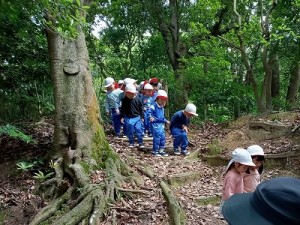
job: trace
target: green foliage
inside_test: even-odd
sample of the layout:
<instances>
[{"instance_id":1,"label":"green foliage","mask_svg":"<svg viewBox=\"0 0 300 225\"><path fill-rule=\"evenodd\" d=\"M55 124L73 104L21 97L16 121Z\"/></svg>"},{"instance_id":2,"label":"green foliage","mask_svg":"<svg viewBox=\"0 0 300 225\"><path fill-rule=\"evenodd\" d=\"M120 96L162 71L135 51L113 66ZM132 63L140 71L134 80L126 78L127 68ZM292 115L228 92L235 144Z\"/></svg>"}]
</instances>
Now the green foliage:
<instances>
[{"instance_id":1,"label":"green foliage","mask_svg":"<svg viewBox=\"0 0 300 225\"><path fill-rule=\"evenodd\" d=\"M27 143L34 142L36 142L32 139L31 135L27 135L22 132L21 130L14 126L9 124L8 124L4 126L0 126L0 137L3 134L5 134L13 138L16 138L21 140Z\"/></svg>"},{"instance_id":2,"label":"green foliage","mask_svg":"<svg viewBox=\"0 0 300 225\"><path fill-rule=\"evenodd\" d=\"M38 158L32 161L20 161L16 163L17 167L17 169L22 170L24 172L31 170L32 170L39 167L43 165L43 162L41 158Z\"/></svg>"},{"instance_id":3,"label":"green foliage","mask_svg":"<svg viewBox=\"0 0 300 225\"><path fill-rule=\"evenodd\" d=\"M210 145L209 143L208 146L208 155L214 156L219 155L222 153L222 148L218 145L218 141L217 140L213 140Z\"/></svg>"},{"instance_id":4,"label":"green foliage","mask_svg":"<svg viewBox=\"0 0 300 225\"><path fill-rule=\"evenodd\" d=\"M19 162L15 165L17 165L17 169L19 170L23 170L21 171L25 172L32 169L35 165L34 163L23 161Z\"/></svg>"},{"instance_id":5,"label":"green foliage","mask_svg":"<svg viewBox=\"0 0 300 225\"><path fill-rule=\"evenodd\" d=\"M54 172L45 173L41 171L37 171L39 172L34 173L33 179L34 178L40 182L42 182L48 179L54 175Z\"/></svg>"}]
</instances>

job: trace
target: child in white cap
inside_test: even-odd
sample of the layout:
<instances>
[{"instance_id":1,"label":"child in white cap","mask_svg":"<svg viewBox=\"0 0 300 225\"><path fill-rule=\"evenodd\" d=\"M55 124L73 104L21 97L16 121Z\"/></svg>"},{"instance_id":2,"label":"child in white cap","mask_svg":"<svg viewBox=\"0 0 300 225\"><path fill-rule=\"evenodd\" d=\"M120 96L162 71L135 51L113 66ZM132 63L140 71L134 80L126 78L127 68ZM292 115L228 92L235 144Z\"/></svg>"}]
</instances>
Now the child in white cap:
<instances>
[{"instance_id":1,"label":"child in white cap","mask_svg":"<svg viewBox=\"0 0 300 225\"><path fill-rule=\"evenodd\" d=\"M261 175L263 170L264 156L264 152L262 148L258 145L252 145L248 147L247 150L250 154L252 158L252 160L255 165L255 167L249 167L245 174L243 178L244 186L244 192L248 193L249 192L254 192L256 188L261 181Z\"/></svg>"},{"instance_id":2,"label":"child in white cap","mask_svg":"<svg viewBox=\"0 0 300 225\"><path fill-rule=\"evenodd\" d=\"M222 194L222 200L226 200L234 194L241 193L245 192L244 191L243 176L249 166L254 167L255 167L255 165L252 161L251 155L250 154L246 149L240 148L236 148L232 153L232 158L228 164L225 171L225 177L223 181Z\"/></svg>"},{"instance_id":3,"label":"child in white cap","mask_svg":"<svg viewBox=\"0 0 300 225\"><path fill-rule=\"evenodd\" d=\"M152 136L152 130L150 126L150 122L151 110L150 108L151 106L154 102L154 100L152 96L153 90L153 86L148 83L146 83L143 88L143 93L140 98L143 104L144 116L144 137Z\"/></svg>"},{"instance_id":4,"label":"child in white cap","mask_svg":"<svg viewBox=\"0 0 300 225\"><path fill-rule=\"evenodd\" d=\"M144 148L143 140L142 121L144 118L143 108L142 103L138 97L135 95L137 95L137 91L135 85L131 84L127 84L125 88L125 96L122 101L121 108L121 119L122 123L124 120L124 125L126 128L126 134L129 140L129 147L132 148L134 147L134 134L136 134L138 141L139 146L140 148Z\"/></svg>"},{"instance_id":5,"label":"child in white cap","mask_svg":"<svg viewBox=\"0 0 300 225\"><path fill-rule=\"evenodd\" d=\"M252 161L252 159L249 153L246 149L241 148L237 148L232 152L232 156L227 166L224 173L225 177L223 181L222 192L222 198L220 206L220 213L222 216L222 208L224 204L224 202L234 194L243 193L244 189L243 178L243 176L245 172L248 168L249 166L254 167L255 165Z\"/></svg>"},{"instance_id":6,"label":"child in white cap","mask_svg":"<svg viewBox=\"0 0 300 225\"><path fill-rule=\"evenodd\" d=\"M173 145L174 154L177 155L183 154L185 156L189 155L191 153L186 149L188 145L188 143L189 143L187 134L188 132L188 126L190 123L190 119L195 116L199 116L196 112L196 107L193 103L188 103L185 108L186 109L178 111L172 116L171 121L170 129L173 137L174 138ZM181 151L180 152L179 147L181 147Z\"/></svg>"},{"instance_id":7,"label":"child in white cap","mask_svg":"<svg viewBox=\"0 0 300 225\"><path fill-rule=\"evenodd\" d=\"M168 156L168 155L165 151L166 136L165 135L165 123L170 123L165 117L164 112L164 108L168 99L167 93L163 90L158 90L155 103L151 106L150 110L150 121L152 129L153 141L153 149L152 154L155 156Z\"/></svg>"}]
</instances>

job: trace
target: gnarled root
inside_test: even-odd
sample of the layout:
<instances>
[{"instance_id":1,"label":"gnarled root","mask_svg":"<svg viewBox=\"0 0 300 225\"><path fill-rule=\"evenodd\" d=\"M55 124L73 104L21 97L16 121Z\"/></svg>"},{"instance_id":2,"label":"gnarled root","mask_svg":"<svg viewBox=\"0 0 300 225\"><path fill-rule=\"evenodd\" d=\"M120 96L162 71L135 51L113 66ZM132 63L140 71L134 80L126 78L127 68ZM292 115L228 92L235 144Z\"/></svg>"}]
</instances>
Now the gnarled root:
<instances>
[{"instance_id":1,"label":"gnarled root","mask_svg":"<svg viewBox=\"0 0 300 225\"><path fill-rule=\"evenodd\" d=\"M119 192L134 191L121 188L124 182L130 182L136 186L143 185L143 180L141 176L134 171L119 158L113 160L110 157L106 162L105 167L106 165L107 178L104 183L96 184L90 184L88 175L84 171L81 165L77 163L69 164L68 168L64 171L66 176L73 179L72 185L67 188L63 194L56 194L57 198L53 200L44 208L39 212L30 224L31 225L38 225L44 222L57 225L73 225L80 224L99 225L107 210L107 206L109 202L114 202L119 194ZM49 183L45 183L45 185L56 184L56 187L65 181L61 173L63 167L61 160L57 170L57 175ZM136 192L142 194L148 194L141 191Z\"/></svg>"},{"instance_id":2,"label":"gnarled root","mask_svg":"<svg viewBox=\"0 0 300 225\"><path fill-rule=\"evenodd\" d=\"M166 200L168 205L169 215L170 221L168 222L172 225L180 225L185 224L185 220L186 220L184 211L183 210L179 203L173 194L171 190L165 182L161 181L160 184L160 186L163 192L163 194Z\"/></svg>"}]
</instances>

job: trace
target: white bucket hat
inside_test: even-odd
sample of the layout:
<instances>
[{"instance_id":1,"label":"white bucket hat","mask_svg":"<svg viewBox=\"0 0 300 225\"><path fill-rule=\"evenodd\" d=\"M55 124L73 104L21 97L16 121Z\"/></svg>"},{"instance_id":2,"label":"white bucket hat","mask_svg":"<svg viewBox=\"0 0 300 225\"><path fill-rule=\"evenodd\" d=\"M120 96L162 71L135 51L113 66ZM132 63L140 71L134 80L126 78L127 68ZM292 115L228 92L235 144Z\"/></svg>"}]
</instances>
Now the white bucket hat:
<instances>
[{"instance_id":1,"label":"white bucket hat","mask_svg":"<svg viewBox=\"0 0 300 225\"><path fill-rule=\"evenodd\" d=\"M248 166L252 166L254 167L255 165L252 160L250 153L245 149L241 148L237 148L232 152L232 156L231 159L228 164L226 168L226 172L230 166L233 162L237 162L244 165Z\"/></svg>"},{"instance_id":2,"label":"white bucket hat","mask_svg":"<svg viewBox=\"0 0 300 225\"><path fill-rule=\"evenodd\" d=\"M144 85L144 90L153 90L153 86L151 84L147 83Z\"/></svg>"},{"instance_id":3,"label":"white bucket hat","mask_svg":"<svg viewBox=\"0 0 300 225\"><path fill-rule=\"evenodd\" d=\"M114 79L111 77L107 77L105 80L105 82L104 87L108 87L112 85L114 83Z\"/></svg>"},{"instance_id":4,"label":"white bucket hat","mask_svg":"<svg viewBox=\"0 0 300 225\"><path fill-rule=\"evenodd\" d=\"M247 150L250 154L252 156L258 155L263 156L264 156L264 152L262 148L258 145L252 145L248 147Z\"/></svg>"},{"instance_id":5,"label":"white bucket hat","mask_svg":"<svg viewBox=\"0 0 300 225\"><path fill-rule=\"evenodd\" d=\"M134 84L128 84L127 86L126 84L125 91L125 92L136 93L137 92L136 87Z\"/></svg>"},{"instance_id":6,"label":"white bucket hat","mask_svg":"<svg viewBox=\"0 0 300 225\"><path fill-rule=\"evenodd\" d=\"M195 116L199 116L198 115L196 112L196 106L194 104L190 103L189 102L186 106L186 107L184 111L186 111L186 112Z\"/></svg>"},{"instance_id":7,"label":"white bucket hat","mask_svg":"<svg viewBox=\"0 0 300 225\"><path fill-rule=\"evenodd\" d=\"M132 84L133 84L137 82L137 80L130 78L126 78L125 77L124 82L125 85Z\"/></svg>"}]
</instances>

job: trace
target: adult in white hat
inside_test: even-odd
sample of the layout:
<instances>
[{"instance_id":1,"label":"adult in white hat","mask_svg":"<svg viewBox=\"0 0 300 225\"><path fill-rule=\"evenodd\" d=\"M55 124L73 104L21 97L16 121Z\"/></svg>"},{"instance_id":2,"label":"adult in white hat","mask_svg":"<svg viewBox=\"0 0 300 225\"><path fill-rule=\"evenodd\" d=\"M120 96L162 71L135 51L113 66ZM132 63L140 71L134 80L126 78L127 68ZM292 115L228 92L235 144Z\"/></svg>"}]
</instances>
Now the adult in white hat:
<instances>
[{"instance_id":1,"label":"adult in white hat","mask_svg":"<svg viewBox=\"0 0 300 225\"><path fill-rule=\"evenodd\" d=\"M105 79L104 87L106 88L105 105L105 109L107 116L109 116L112 122L116 136L120 136L121 130L121 126L120 107L120 99L119 97L120 93L120 89L115 89L115 82L113 78L109 77Z\"/></svg>"},{"instance_id":2,"label":"adult in white hat","mask_svg":"<svg viewBox=\"0 0 300 225\"><path fill-rule=\"evenodd\" d=\"M173 142L173 150L175 155L179 155L181 154L185 156L189 155L191 153L187 150L188 142L189 144L187 132L188 134L188 126L190 123L190 119L195 116L199 116L196 112L196 107L193 103L188 103L185 108L186 109L178 111L172 116L171 120L171 124L170 127L171 133L174 139ZM180 150L179 148L181 148L181 152Z\"/></svg>"},{"instance_id":3,"label":"adult in white hat","mask_svg":"<svg viewBox=\"0 0 300 225\"><path fill-rule=\"evenodd\" d=\"M245 174L243 178L244 186L244 192L254 192L256 188L261 181L261 175L263 171L263 166L265 158L264 157L264 152L261 146L257 145L252 145L248 147L247 150L250 153L253 163L257 166L253 167L249 167Z\"/></svg>"},{"instance_id":4,"label":"adult in white hat","mask_svg":"<svg viewBox=\"0 0 300 225\"><path fill-rule=\"evenodd\" d=\"M105 88L109 87L113 85L115 81L114 80L112 77L108 77L105 79L104 86Z\"/></svg>"}]
</instances>

